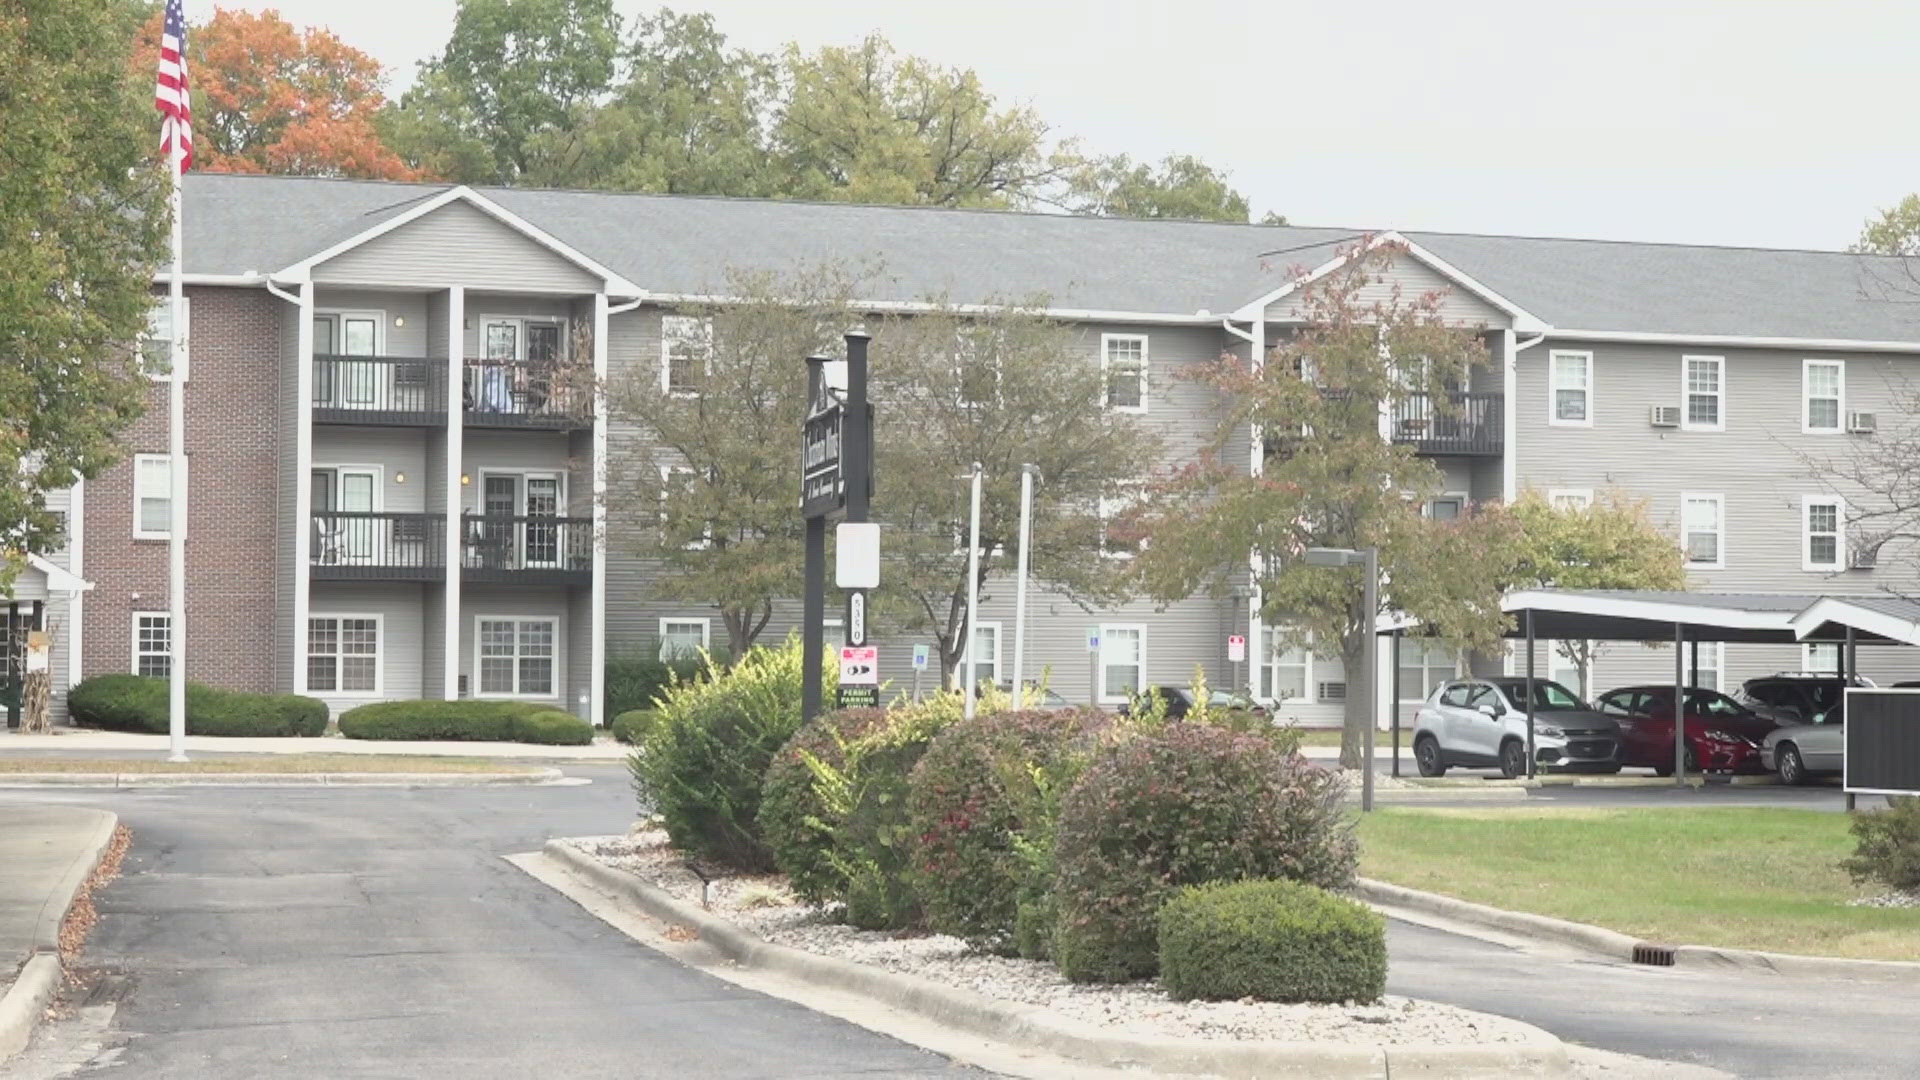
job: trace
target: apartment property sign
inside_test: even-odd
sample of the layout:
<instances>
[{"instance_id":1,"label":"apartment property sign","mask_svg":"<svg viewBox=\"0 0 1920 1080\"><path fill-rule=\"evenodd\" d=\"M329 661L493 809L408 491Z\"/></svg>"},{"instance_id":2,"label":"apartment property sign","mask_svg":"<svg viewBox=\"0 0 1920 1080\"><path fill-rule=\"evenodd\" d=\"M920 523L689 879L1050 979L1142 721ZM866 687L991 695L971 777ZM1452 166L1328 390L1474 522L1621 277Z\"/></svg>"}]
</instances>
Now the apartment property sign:
<instances>
[{"instance_id":1,"label":"apartment property sign","mask_svg":"<svg viewBox=\"0 0 1920 1080\"><path fill-rule=\"evenodd\" d=\"M802 514L809 519L844 509L846 494L842 471L843 425L844 407L832 390L822 370L817 366L810 372L809 407L803 426L802 491Z\"/></svg>"}]
</instances>

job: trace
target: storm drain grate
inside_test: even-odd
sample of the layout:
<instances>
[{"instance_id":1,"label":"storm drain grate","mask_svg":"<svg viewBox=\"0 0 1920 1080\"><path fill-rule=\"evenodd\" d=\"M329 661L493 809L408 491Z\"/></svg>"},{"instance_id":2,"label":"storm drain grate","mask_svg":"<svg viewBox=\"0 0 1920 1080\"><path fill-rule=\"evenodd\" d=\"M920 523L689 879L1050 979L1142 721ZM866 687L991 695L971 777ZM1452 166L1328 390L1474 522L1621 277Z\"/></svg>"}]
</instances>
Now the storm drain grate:
<instances>
[{"instance_id":1,"label":"storm drain grate","mask_svg":"<svg viewBox=\"0 0 1920 1080\"><path fill-rule=\"evenodd\" d=\"M1641 942L1633 946L1632 961L1637 964L1657 966L1674 966L1676 959L1675 946Z\"/></svg>"}]
</instances>

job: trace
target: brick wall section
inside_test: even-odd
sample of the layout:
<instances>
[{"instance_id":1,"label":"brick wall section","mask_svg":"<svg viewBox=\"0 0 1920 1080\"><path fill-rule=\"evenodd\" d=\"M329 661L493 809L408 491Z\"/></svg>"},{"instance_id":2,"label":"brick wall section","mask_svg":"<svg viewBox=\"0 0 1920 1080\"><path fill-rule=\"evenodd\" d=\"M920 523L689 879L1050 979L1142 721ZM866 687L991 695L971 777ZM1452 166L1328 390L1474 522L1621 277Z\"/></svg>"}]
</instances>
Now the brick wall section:
<instances>
[{"instance_id":1,"label":"brick wall section","mask_svg":"<svg viewBox=\"0 0 1920 1080\"><path fill-rule=\"evenodd\" d=\"M276 431L277 353L282 321L298 311L262 289L189 288L191 355L185 401L189 477L187 565L188 676L193 680L234 690L273 691L274 560L291 556L291 540L276 535L277 455L293 453L294 433ZM167 452L168 386L156 381L149 390L146 413L124 436L126 459L86 486L86 575L96 586L85 603L84 675L131 671L131 612L167 609L168 541L134 539L133 454Z\"/></svg>"}]
</instances>

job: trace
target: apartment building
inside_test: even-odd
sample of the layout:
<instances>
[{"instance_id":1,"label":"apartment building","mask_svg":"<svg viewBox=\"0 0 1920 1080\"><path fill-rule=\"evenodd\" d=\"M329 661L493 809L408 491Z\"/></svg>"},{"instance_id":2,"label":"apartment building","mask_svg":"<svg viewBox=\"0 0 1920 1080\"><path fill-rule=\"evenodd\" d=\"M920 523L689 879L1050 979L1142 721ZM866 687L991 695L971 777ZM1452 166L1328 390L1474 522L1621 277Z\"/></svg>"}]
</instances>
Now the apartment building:
<instances>
[{"instance_id":1,"label":"apartment building","mask_svg":"<svg viewBox=\"0 0 1920 1080\"><path fill-rule=\"evenodd\" d=\"M1111 374L1107 407L1135 412L1181 457L1212 433L1220 403L1182 371L1226 352L1252 356L1299 322L1290 268L1323 269L1368 234L1355 230L1097 219L1010 213L195 174L186 178L190 677L231 688L312 693L338 708L377 698L510 697L550 702L600 721L602 665L607 655L717 643L717 613L657 599L599 499L609 449L634 433L613 429L582 376L669 369L687 335L674 305L723 294L729 269L787 270L831 258L874 263L872 310L907 311L935 294L963 303L1043 293ZM1443 292L1448 316L1483 333L1491 359L1444 410L1416 399L1383 418L1383 434L1431 458L1449 481L1428 511L1441 516L1533 487L1572 504L1614 487L1644 499L1686 552L1697 589L1866 594L1898 586L1905 562L1848 526L1848 499L1807 463L1871 450L1920 354L1920 318L1897 264L1845 254L1409 232L1384 289ZM1303 722L1334 722L1347 692L1339 660L1273 648L1248 596L1089 611L1037 589L1025 666L1070 700L1119 701L1136 685L1184 682L1203 664L1216 684L1246 683ZM70 494L70 547L52 558L67 631L58 665L64 682L103 672L165 673L166 385L155 381L150 413L130 432L127 461ZM1752 673L1831 664L1831 656L1774 647L1703 648L1703 681L1731 688ZM1013 590L989 585L981 609L977 655L983 680L1010 676ZM1671 675L1671 653L1617 644L1602 651L1590 689ZM1468 660L1442 645L1409 645L1402 661L1403 699L1463 670ZM911 638L882 638L883 677L906 683ZM1868 675L1904 674L1907 661L1862 653ZM1228 664L1228 636L1248 635L1253 664ZM1571 683L1549 650L1541 663ZM768 632L793 625L797 603Z\"/></svg>"}]
</instances>

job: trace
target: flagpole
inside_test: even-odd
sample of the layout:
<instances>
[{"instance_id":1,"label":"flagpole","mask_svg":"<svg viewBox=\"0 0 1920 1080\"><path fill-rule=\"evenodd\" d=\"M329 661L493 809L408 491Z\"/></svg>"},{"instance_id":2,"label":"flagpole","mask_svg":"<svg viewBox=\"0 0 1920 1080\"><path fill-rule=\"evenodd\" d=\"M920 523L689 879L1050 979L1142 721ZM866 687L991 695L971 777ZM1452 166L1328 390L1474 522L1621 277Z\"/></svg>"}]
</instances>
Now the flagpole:
<instances>
[{"instance_id":1,"label":"flagpole","mask_svg":"<svg viewBox=\"0 0 1920 1080\"><path fill-rule=\"evenodd\" d=\"M186 656L185 552L187 472L184 433L183 374L187 332L183 317L183 147L177 118L170 142L172 235L172 271L170 277L170 319L171 337L169 395L170 518L169 523L169 761L186 762Z\"/></svg>"}]
</instances>

